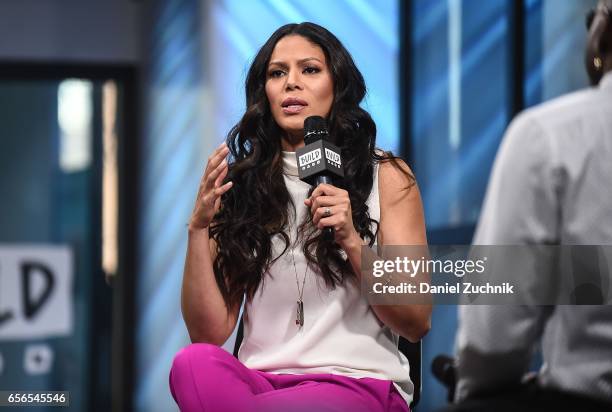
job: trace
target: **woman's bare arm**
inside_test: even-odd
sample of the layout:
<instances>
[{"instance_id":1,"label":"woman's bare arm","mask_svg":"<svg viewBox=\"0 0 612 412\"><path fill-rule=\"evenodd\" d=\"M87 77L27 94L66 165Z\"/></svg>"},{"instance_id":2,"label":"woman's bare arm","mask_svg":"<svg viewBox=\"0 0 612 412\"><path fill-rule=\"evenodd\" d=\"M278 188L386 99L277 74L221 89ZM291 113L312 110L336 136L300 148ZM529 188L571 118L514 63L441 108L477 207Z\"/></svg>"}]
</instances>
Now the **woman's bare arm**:
<instances>
[{"instance_id":1,"label":"woman's bare arm","mask_svg":"<svg viewBox=\"0 0 612 412\"><path fill-rule=\"evenodd\" d=\"M216 281L212 264L216 255L216 244L214 240L209 238L208 229L189 229L187 252L183 276L181 302L183 317L192 342L204 342L221 346L231 334L235 327L239 314L240 304L228 311Z\"/></svg>"},{"instance_id":2,"label":"woman's bare arm","mask_svg":"<svg viewBox=\"0 0 612 412\"><path fill-rule=\"evenodd\" d=\"M416 183L408 189L410 182L406 175L390 162L380 163L379 170L380 226L378 241L382 245L427 245L424 215L420 193ZM415 342L421 339L429 330L431 326L431 304L414 304L410 305L372 305L374 311L382 322L409 340ZM399 166L405 171L412 175L410 168L401 159L397 159Z\"/></svg>"},{"instance_id":3,"label":"woman's bare arm","mask_svg":"<svg viewBox=\"0 0 612 412\"><path fill-rule=\"evenodd\" d=\"M217 246L214 240L210 238L208 228L215 214L220 209L221 195L231 188L232 182L222 183L228 172L228 166L226 158L229 151L226 145L222 143L208 159L204 175L201 181L195 206L190 220L188 234L188 243L183 276L181 299L182 314L192 342L202 342L222 345L233 331L237 321L240 305L228 309L215 278L213 264L217 251Z\"/></svg>"},{"instance_id":4,"label":"woman's bare arm","mask_svg":"<svg viewBox=\"0 0 612 412\"><path fill-rule=\"evenodd\" d=\"M382 162L379 167L379 193L381 214L378 241L379 245L427 245L423 210L418 187L400 170L390 162ZM359 280L367 283L372 279L362 279L362 250L371 251L363 248L366 244L355 229L352 220L352 214L349 196L347 191L328 184L320 184L304 202L311 210L314 225L321 229L328 226L335 227L335 240L347 254L350 263ZM422 296L418 299L428 303L416 305L372 304L373 311L380 320L395 332L414 342L420 340L430 328L431 311L430 296ZM411 175L411 171L405 163L398 159L399 166ZM368 259L378 259L376 255L365 257ZM422 277L429 277L426 273Z\"/></svg>"}]
</instances>

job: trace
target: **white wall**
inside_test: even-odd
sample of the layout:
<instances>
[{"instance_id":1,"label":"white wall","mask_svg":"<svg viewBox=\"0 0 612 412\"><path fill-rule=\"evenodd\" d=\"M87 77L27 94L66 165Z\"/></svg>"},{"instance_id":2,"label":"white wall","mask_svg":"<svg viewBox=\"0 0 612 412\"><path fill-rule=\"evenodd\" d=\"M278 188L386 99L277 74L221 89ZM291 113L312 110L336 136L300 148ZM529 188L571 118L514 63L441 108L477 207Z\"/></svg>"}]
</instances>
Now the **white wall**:
<instances>
[{"instance_id":1,"label":"white wall","mask_svg":"<svg viewBox=\"0 0 612 412\"><path fill-rule=\"evenodd\" d=\"M135 63L141 60L141 34L143 10L147 0L0 0L0 60L75 61L82 62Z\"/></svg>"}]
</instances>

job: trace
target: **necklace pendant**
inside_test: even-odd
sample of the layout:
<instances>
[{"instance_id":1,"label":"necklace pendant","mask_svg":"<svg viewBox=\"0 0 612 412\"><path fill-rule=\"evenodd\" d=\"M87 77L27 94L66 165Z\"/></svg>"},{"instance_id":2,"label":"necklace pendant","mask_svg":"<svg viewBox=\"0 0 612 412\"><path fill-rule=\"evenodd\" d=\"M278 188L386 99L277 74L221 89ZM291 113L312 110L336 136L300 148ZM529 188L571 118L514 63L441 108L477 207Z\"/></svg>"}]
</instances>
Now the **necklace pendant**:
<instances>
[{"instance_id":1,"label":"necklace pendant","mask_svg":"<svg viewBox=\"0 0 612 412\"><path fill-rule=\"evenodd\" d=\"M295 320L296 325L300 326L301 328L304 324L304 314L303 303L300 299L300 301L297 301L297 307L296 322Z\"/></svg>"}]
</instances>

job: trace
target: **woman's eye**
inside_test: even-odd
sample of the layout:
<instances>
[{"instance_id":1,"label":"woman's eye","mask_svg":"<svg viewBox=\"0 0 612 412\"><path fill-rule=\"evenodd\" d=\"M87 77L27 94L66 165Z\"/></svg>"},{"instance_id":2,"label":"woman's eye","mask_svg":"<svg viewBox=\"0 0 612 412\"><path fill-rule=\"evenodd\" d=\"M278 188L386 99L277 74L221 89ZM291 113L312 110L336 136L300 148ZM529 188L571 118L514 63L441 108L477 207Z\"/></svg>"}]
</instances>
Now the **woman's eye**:
<instances>
[{"instance_id":1,"label":"woman's eye","mask_svg":"<svg viewBox=\"0 0 612 412\"><path fill-rule=\"evenodd\" d=\"M281 77L284 74L283 71L279 70L274 70L269 73L269 76L273 78L277 77Z\"/></svg>"},{"instance_id":2,"label":"woman's eye","mask_svg":"<svg viewBox=\"0 0 612 412\"><path fill-rule=\"evenodd\" d=\"M320 72L320 71L321 70L316 67L306 67L304 70L305 73L312 74Z\"/></svg>"}]
</instances>

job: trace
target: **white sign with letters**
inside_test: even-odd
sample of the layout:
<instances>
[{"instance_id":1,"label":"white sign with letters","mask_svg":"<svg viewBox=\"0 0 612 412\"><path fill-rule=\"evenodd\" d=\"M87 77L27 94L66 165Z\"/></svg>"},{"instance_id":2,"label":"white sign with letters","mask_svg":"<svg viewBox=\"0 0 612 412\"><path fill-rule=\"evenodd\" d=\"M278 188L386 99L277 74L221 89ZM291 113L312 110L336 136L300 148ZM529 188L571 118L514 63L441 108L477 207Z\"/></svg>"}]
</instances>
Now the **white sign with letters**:
<instances>
[{"instance_id":1,"label":"white sign with letters","mask_svg":"<svg viewBox=\"0 0 612 412\"><path fill-rule=\"evenodd\" d=\"M15 340L64 336L71 334L73 330L73 263L72 251L66 246L44 245L0 245L0 340Z\"/></svg>"}]
</instances>

